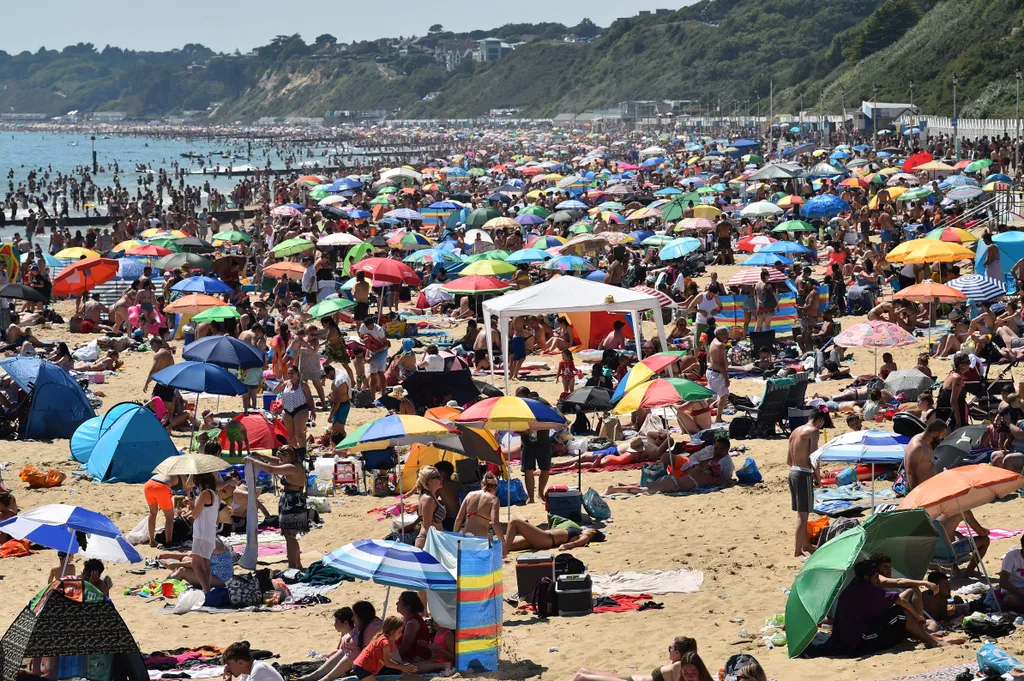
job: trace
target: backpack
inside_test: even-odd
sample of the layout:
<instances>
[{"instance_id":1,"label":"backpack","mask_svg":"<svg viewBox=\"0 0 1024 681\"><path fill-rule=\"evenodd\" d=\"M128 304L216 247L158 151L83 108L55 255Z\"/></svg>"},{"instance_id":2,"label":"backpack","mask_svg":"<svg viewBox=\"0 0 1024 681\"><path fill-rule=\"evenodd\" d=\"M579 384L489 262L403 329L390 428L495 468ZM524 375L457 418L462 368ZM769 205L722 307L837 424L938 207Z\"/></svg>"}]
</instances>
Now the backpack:
<instances>
[{"instance_id":1,"label":"backpack","mask_svg":"<svg viewBox=\"0 0 1024 681\"><path fill-rule=\"evenodd\" d=\"M611 518L611 511L608 505L596 490L590 488L583 496L582 503L589 516L594 520L607 520Z\"/></svg>"},{"instance_id":2,"label":"backpack","mask_svg":"<svg viewBox=\"0 0 1024 681\"><path fill-rule=\"evenodd\" d=\"M567 574L582 574L586 573L587 567L583 562L573 556L569 553L559 553L555 558L555 562L554 569L556 577Z\"/></svg>"},{"instance_id":3,"label":"backpack","mask_svg":"<svg viewBox=\"0 0 1024 681\"><path fill-rule=\"evenodd\" d=\"M558 615L558 599L555 582L549 577L545 576L538 581L532 594L530 603L537 616L543 618Z\"/></svg>"},{"instance_id":4,"label":"backpack","mask_svg":"<svg viewBox=\"0 0 1024 681\"><path fill-rule=\"evenodd\" d=\"M749 437L755 422L753 418L748 416L738 416L733 417L729 424L729 438L735 440L741 440Z\"/></svg>"},{"instance_id":5,"label":"backpack","mask_svg":"<svg viewBox=\"0 0 1024 681\"><path fill-rule=\"evenodd\" d=\"M981 613L974 613L963 619L963 627L965 634L973 638L998 638L1012 633L1015 629L1012 618L1005 615L989 615Z\"/></svg>"},{"instance_id":6,"label":"backpack","mask_svg":"<svg viewBox=\"0 0 1024 681\"><path fill-rule=\"evenodd\" d=\"M360 408L371 408L373 403L371 398L371 394L369 390L353 390L350 399L353 407Z\"/></svg>"},{"instance_id":7,"label":"backpack","mask_svg":"<svg viewBox=\"0 0 1024 681\"><path fill-rule=\"evenodd\" d=\"M255 576L251 574L239 574L231 577L226 584L228 595L228 599L233 607L240 608L262 604L263 600L262 592Z\"/></svg>"}]
</instances>

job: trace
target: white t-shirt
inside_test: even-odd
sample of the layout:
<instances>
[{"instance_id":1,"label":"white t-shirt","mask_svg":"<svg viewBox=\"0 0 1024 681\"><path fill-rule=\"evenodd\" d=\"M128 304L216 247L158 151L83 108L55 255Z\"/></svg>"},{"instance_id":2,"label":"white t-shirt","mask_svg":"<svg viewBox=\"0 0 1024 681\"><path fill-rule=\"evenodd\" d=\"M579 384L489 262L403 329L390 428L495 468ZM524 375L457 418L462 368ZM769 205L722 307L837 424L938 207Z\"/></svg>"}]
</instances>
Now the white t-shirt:
<instances>
[{"instance_id":1,"label":"white t-shirt","mask_svg":"<svg viewBox=\"0 0 1024 681\"><path fill-rule=\"evenodd\" d=\"M347 370L343 367L335 367L335 377L333 381L333 386L337 388L347 384L351 388L351 381Z\"/></svg>"},{"instance_id":2,"label":"white t-shirt","mask_svg":"<svg viewBox=\"0 0 1024 681\"><path fill-rule=\"evenodd\" d=\"M361 324L358 330L360 337L367 335L381 341L386 341L387 331L379 324L375 324L372 330L367 328L365 324ZM380 351L376 351L375 354Z\"/></svg>"},{"instance_id":3,"label":"white t-shirt","mask_svg":"<svg viewBox=\"0 0 1024 681\"><path fill-rule=\"evenodd\" d=\"M279 672L266 662L262 661L256 661L253 664L250 674L241 676L242 681L284 681Z\"/></svg>"},{"instance_id":4,"label":"white t-shirt","mask_svg":"<svg viewBox=\"0 0 1024 681\"><path fill-rule=\"evenodd\" d=\"M429 372L440 372L444 371L444 359L439 355L433 354L427 354L424 358L424 371Z\"/></svg>"},{"instance_id":5,"label":"white t-shirt","mask_svg":"<svg viewBox=\"0 0 1024 681\"><path fill-rule=\"evenodd\" d=\"M713 461L714 453L714 445L709 445L689 456L690 460L690 464L687 468L699 465L705 466L713 477L726 478L730 478L734 477L735 471L735 465L731 456L728 455L717 461Z\"/></svg>"},{"instance_id":6,"label":"white t-shirt","mask_svg":"<svg viewBox=\"0 0 1024 681\"><path fill-rule=\"evenodd\" d=\"M1021 548L1013 548L1005 555L1002 560L1000 571L1008 573L1012 585L1017 588L1024 588L1024 559Z\"/></svg>"}]
</instances>

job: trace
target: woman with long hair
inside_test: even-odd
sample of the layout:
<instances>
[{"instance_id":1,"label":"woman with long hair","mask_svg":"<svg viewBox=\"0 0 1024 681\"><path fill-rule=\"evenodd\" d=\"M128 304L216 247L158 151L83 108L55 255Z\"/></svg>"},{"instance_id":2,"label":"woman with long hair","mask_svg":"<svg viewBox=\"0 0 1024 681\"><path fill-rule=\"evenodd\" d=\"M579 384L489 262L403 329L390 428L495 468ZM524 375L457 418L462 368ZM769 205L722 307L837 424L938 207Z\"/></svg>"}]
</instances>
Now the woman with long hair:
<instances>
[{"instance_id":1,"label":"woman with long hair","mask_svg":"<svg viewBox=\"0 0 1024 681\"><path fill-rule=\"evenodd\" d=\"M315 404L308 384L301 379L298 367L291 365L287 367L285 378L274 388L274 392L280 394L283 411L283 421L289 437L289 442L298 452L300 459L305 457L306 449L307 422L311 422L315 426Z\"/></svg>"},{"instance_id":2,"label":"woman with long hair","mask_svg":"<svg viewBox=\"0 0 1024 681\"><path fill-rule=\"evenodd\" d=\"M652 670L650 674L636 674L625 676L606 671L583 668L572 677L572 681L685 681L712 681L705 666L697 654L697 645L694 639L687 637L677 637L668 648L669 662ZM690 667L690 676L684 676L684 667ZM702 668L703 675L699 674Z\"/></svg>"},{"instance_id":3,"label":"woman with long hair","mask_svg":"<svg viewBox=\"0 0 1024 681\"><path fill-rule=\"evenodd\" d=\"M309 530L309 518L306 506L306 472L301 458L294 447L284 446L279 449L276 457L253 453L243 461L253 464L254 468L282 477L282 493L279 499L278 513L281 532L286 542L289 569L302 569L298 536Z\"/></svg>"},{"instance_id":4,"label":"woman with long hair","mask_svg":"<svg viewBox=\"0 0 1024 681\"><path fill-rule=\"evenodd\" d=\"M287 371L288 366L294 363L294 358L288 356L288 350L291 343L291 336L289 328L287 324L283 322L279 322L277 328L277 334L270 340L269 345L273 353L271 366L274 377L283 382Z\"/></svg>"},{"instance_id":5,"label":"woman with long hair","mask_svg":"<svg viewBox=\"0 0 1024 681\"><path fill-rule=\"evenodd\" d=\"M195 476L195 484L200 491L194 503L192 516L193 526L191 565L204 593L210 592L212 584L210 561L216 547L217 541L216 535L219 510L219 498L217 494L218 476L212 472Z\"/></svg>"},{"instance_id":6,"label":"woman with long hair","mask_svg":"<svg viewBox=\"0 0 1024 681\"><path fill-rule=\"evenodd\" d=\"M382 622L377 616L373 605L366 601L357 601L351 608L345 607L334 612L334 628L342 635L337 650L329 656L319 668L309 674L299 677L296 681L330 681L345 676L351 671L353 662L380 630Z\"/></svg>"},{"instance_id":7,"label":"woman with long hair","mask_svg":"<svg viewBox=\"0 0 1024 681\"><path fill-rule=\"evenodd\" d=\"M421 520L421 529L415 541L416 548L423 548L428 531L432 527L439 531L443 531L442 523L449 513L438 496L443 483L443 478L440 472L433 466L425 466L419 469L417 477L417 489L419 490L418 513Z\"/></svg>"}]
</instances>

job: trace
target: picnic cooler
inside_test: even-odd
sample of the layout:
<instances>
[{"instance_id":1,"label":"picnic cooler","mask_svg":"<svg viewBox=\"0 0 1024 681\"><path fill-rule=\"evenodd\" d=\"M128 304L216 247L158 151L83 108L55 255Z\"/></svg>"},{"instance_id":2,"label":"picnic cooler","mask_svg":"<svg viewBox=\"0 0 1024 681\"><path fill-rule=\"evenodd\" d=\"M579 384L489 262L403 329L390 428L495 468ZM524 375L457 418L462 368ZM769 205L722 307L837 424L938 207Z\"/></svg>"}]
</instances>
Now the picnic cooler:
<instances>
[{"instance_id":1,"label":"picnic cooler","mask_svg":"<svg viewBox=\"0 0 1024 681\"><path fill-rule=\"evenodd\" d=\"M546 509L549 514L557 515L577 523L582 523L582 495L579 489L575 487L556 486L547 488Z\"/></svg>"},{"instance_id":2,"label":"picnic cooler","mask_svg":"<svg viewBox=\"0 0 1024 681\"><path fill-rule=\"evenodd\" d=\"M556 580L555 589L558 599L558 616L578 616L591 614L593 610L592 580L589 574L567 574L558 576Z\"/></svg>"},{"instance_id":3,"label":"picnic cooler","mask_svg":"<svg viewBox=\"0 0 1024 681\"><path fill-rule=\"evenodd\" d=\"M516 571L517 591L521 600L529 600L533 593L538 582L545 577L553 581L555 577L555 565L554 554L546 553L538 553L536 554L520 554L516 559Z\"/></svg>"},{"instance_id":4,"label":"picnic cooler","mask_svg":"<svg viewBox=\"0 0 1024 681\"><path fill-rule=\"evenodd\" d=\"M791 431L806 424L815 410L814 408L794 407L790 407L788 410L788 426Z\"/></svg>"}]
</instances>

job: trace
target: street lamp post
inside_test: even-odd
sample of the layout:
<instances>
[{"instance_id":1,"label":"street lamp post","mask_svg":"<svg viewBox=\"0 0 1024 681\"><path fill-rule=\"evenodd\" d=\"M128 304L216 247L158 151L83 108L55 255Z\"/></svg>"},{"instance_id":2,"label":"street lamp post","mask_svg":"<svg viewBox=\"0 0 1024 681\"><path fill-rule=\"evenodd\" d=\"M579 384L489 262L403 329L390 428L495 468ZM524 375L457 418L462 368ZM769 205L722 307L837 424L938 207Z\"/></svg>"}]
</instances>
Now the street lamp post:
<instances>
[{"instance_id":1,"label":"street lamp post","mask_svg":"<svg viewBox=\"0 0 1024 681\"><path fill-rule=\"evenodd\" d=\"M842 103L842 108L843 112L842 119L842 125L844 142L848 144L847 133L847 122L846 118L847 114L845 102L845 88L840 85L840 91Z\"/></svg>"},{"instance_id":2,"label":"street lamp post","mask_svg":"<svg viewBox=\"0 0 1024 681\"><path fill-rule=\"evenodd\" d=\"M911 112L913 115L914 99L914 82L912 79L909 83L910 97L910 104Z\"/></svg>"},{"instance_id":3,"label":"street lamp post","mask_svg":"<svg viewBox=\"0 0 1024 681\"><path fill-rule=\"evenodd\" d=\"M1020 135L1020 85L1022 77L1020 69L1017 69L1015 73L1016 85L1016 104L1015 108L1016 128L1014 143L1014 170L1016 171L1019 165Z\"/></svg>"},{"instance_id":4,"label":"street lamp post","mask_svg":"<svg viewBox=\"0 0 1024 681\"><path fill-rule=\"evenodd\" d=\"M954 137L955 153L956 160L960 161L960 143L958 133L958 124L956 108L956 99L958 80L957 76L954 74L952 78L953 92L953 114L952 125Z\"/></svg>"},{"instance_id":5,"label":"street lamp post","mask_svg":"<svg viewBox=\"0 0 1024 681\"><path fill-rule=\"evenodd\" d=\"M872 136L877 142L878 136L876 112L877 108L877 85L872 85L872 112L871 116L872 120Z\"/></svg>"}]
</instances>

